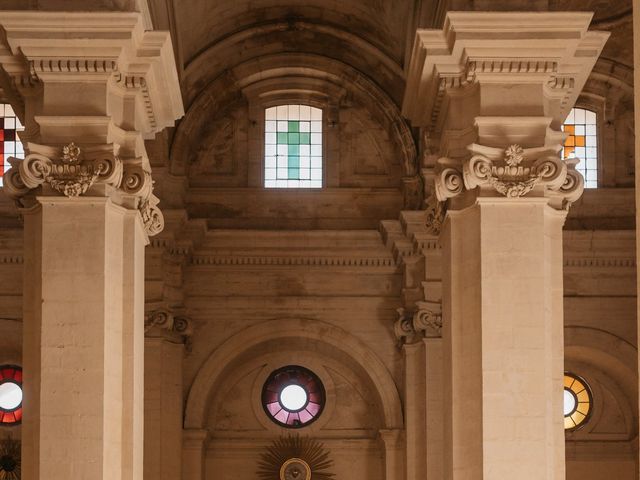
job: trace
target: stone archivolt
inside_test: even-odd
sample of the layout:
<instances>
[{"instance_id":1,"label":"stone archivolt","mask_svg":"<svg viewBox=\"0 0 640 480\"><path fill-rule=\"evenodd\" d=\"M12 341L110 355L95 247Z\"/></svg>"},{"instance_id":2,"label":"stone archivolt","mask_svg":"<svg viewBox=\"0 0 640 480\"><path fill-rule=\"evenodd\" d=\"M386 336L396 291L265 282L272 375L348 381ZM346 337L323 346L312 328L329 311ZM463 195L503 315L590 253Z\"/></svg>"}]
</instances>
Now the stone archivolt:
<instances>
[{"instance_id":1,"label":"stone archivolt","mask_svg":"<svg viewBox=\"0 0 640 480\"><path fill-rule=\"evenodd\" d=\"M26 203L23 198L36 189L45 187L44 194L56 192L71 199L88 193L109 196L118 203L138 209L148 235L155 235L161 232L164 226L163 216L157 205L159 201L152 193L153 184L150 173L146 171L139 165L121 159L114 151L114 145L109 145L81 148L72 143L61 148L50 147L29 143L27 148L30 152L25 159L9 158L12 167L3 175L4 189L9 197L19 200L22 205Z\"/></svg>"},{"instance_id":2,"label":"stone archivolt","mask_svg":"<svg viewBox=\"0 0 640 480\"><path fill-rule=\"evenodd\" d=\"M546 196L558 198L557 207L566 209L581 196L584 188L584 179L576 169L577 159L561 160L557 153L558 149L551 149L547 147L524 149L518 145L512 145L505 150L473 144L468 147L473 155L461 165L445 157L438 161L440 168L435 180L435 190L438 201L443 201L458 196L465 190L472 190L479 186L481 190L495 192L509 198L523 197L536 190Z\"/></svg>"}]
</instances>

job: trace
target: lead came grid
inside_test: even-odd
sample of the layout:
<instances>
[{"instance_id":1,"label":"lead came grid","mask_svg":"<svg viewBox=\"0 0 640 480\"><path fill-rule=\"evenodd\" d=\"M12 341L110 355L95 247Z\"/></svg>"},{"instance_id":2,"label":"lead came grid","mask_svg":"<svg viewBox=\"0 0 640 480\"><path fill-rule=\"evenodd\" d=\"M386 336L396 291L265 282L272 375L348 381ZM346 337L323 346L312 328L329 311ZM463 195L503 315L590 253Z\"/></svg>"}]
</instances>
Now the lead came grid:
<instances>
[{"instance_id":1,"label":"lead came grid","mask_svg":"<svg viewBox=\"0 0 640 480\"><path fill-rule=\"evenodd\" d=\"M11 167L8 161L9 157L15 157L20 158L24 157L23 145L18 137L17 132L25 130L20 123L14 111L10 105L0 103L0 154L2 157L2 167L0 173L0 187L2 184L2 175Z\"/></svg>"},{"instance_id":2,"label":"lead came grid","mask_svg":"<svg viewBox=\"0 0 640 480\"><path fill-rule=\"evenodd\" d=\"M306 105L284 105L265 109L265 188L322 188L322 110Z\"/></svg>"},{"instance_id":3,"label":"lead came grid","mask_svg":"<svg viewBox=\"0 0 640 480\"><path fill-rule=\"evenodd\" d=\"M575 168L585 177L585 188L597 188L598 167L597 136L597 118L596 113L585 109L577 108L573 108L570 112L563 126L563 131L568 134L564 144L563 155L564 159L577 157L581 161Z\"/></svg>"}]
</instances>

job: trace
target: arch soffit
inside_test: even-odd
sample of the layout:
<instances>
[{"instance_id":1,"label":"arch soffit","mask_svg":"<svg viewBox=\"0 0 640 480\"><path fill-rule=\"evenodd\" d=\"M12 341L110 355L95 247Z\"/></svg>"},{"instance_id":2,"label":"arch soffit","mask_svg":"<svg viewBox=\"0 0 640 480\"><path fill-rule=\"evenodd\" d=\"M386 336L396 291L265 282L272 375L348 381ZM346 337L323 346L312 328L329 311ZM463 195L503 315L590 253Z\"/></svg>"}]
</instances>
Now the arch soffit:
<instances>
[{"instance_id":1,"label":"arch soffit","mask_svg":"<svg viewBox=\"0 0 640 480\"><path fill-rule=\"evenodd\" d=\"M573 327L565 327L565 357L571 361L577 361L591 365L605 373L615 380L627 397L630 404L634 404L637 397L637 382L638 376L636 367L637 357L637 349L625 340L617 336L603 330L587 327L571 326Z\"/></svg>"},{"instance_id":2,"label":"arch soffit","mask_svg":"<svg viewBox=\"0 0 640 480\"><path fill-rule=\"evenodd\" d=\"M275 22L249 27L231 35L205 48L186 65L183 76L183 84L204 87L185 92L185 103L189 105L212 78L216 78L223 71L234 68L239 64L252 59L258 59L267 55L287 51L285 46L279 45L274 41L255 42L256 37L278 34L294 34L306 31L342 42L347 47L342 51L354 53L344 56L355 62L352 67L365 72L364 66L369 65L372 72L381 76L376 80L381 84L395 84L404 85L404 73L400 65L384 52L365 39L353 33L329 24L296 21L292 22ZM322 54L331 60L346 63L337 56L339 52L328 47ZM314 53L302 40L297 43L296 52L302 53L309 49L309 55ZM250 46L239 46L254 39L254 44ZM326 42L313 42L314 46L323 44ZM392 96L392 91L386 93Z\"/></svg>"},{"instance_id":3,"label":"arch soffit","mask_svg":"<svg viewBox=\"0 0 640 480\"><path fill-rule=\"evenodd\" d=\"M323 56L310 54L291 54L281 53L259 58L251 59L227 71L210 83L192 103L177 128L171 151L171 173L178 175L186 175L188 169L189 147L192 141L190 133L198 130L210 116L212 111L223 111L240 100L240 90L258 89L263 90L273 89L284 90L289 86L300 89L303 84L308 84L307 90L319 97L326 96L326 92L319 90L319 83L334 91L344 91L350 88L371 99L370 104L386 117L401 148L404 175L413 176L418 172L416 147L411 132L398 107L388 95L374 82L351 66ZM276 84L273 80L279 80L281 84Z\"/></svg>"},{"instance_id":4,"label":"arch soffit","mask_svg":"<svg viewBox=\"0 0 640 480\"><path fill-rule=\"evenodd\" d=\"M297 336L328 344L344 353L361 366L379 395L384 417L384 427L388 429L402 428L403 422L401 402L397 388L389 372L379 358L358 338L338 327L321 321L301 318L297 319L282 319L267 321L248 328L232 336L211 354L197 373L187 398L185 416L185 429L205 429L207 411L213 388L228 364L248 350L262 343L288 337ZM291 334L300 331L299 335Z\"/></svg>"}]
</instances>

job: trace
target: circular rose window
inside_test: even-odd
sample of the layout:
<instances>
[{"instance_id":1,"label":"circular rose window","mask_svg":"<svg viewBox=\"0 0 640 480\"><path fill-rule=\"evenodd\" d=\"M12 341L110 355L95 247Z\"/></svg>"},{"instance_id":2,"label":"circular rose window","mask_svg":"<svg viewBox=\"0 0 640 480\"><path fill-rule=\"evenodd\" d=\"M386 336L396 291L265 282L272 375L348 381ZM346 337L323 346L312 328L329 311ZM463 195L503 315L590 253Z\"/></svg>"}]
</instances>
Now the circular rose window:
<instances>
[{"instance_id":1,"label":"circular rose window","mask_svg":"<svg viewBox=\"0 0 640 480\"><path fill-rule=\"evenodd\" d=\"M564 422L565 430L573 430L585 424L591 414L592 402L592 393L586 381L577 375L569 373L565 373L564 380Z\"/></svg>"},{"instance_id":2,"label":"circular rose window","mask_svg":"<svg viewBox=\"0 0 640 480\"><path fill-rule=\"evenodd\" d=\"M264 410L271 420L281 426L289 428L298 428L308 425L318 418L324 408L325 400L325 391L321 381L312 371L300 366L286 366L271 373L264 384L262 392L262 402Z\"/></svg>"},{"instance_id":3,"label":"circular rose window","mask_svg":"<svg viewBox=\"0 0 640 480\"><path fill-rule=\"evenodd\" d=\"M22 419L22 402L23 398L22 385L22 370L19 366L6 365L0 367L0 425L12 425L19 424Z\"/></svg>"}]
</instances>

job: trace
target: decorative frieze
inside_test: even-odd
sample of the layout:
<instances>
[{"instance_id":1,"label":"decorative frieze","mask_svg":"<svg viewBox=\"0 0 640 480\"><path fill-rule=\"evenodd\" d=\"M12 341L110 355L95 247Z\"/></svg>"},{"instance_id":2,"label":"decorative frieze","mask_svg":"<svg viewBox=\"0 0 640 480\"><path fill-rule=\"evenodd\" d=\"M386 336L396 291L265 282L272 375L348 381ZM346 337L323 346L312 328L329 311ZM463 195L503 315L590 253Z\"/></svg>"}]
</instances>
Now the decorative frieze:
<instances>
[{"instance_id":1,"label":"decorative frieze","mask_svg":"<svg viewBox=\"0 0 640 480\"><path fill-rule=\"evenodd\" d=\"M465 190L472 190L478 187L486 191L492 191L509 198L523 197L535 190L544 195L561 199L559 207L566 209L581 196L584 188L584 179L576 169L577 159L560 160L556 149L540 148L524 149L518 145L511 145L506 150L474 144L468 147L472 154L470 158L462 163L461 167L451 160L447 159L438 160L441 168L435 179L437 197L441 202L459 195Z\"/></svg>"},{"instance_id":2,"label":"decorative frieze","mask_svg":"<svg viewBox=\"0 0 640 480\"><path fill-rule=\"evenodd\" d=\"M162 231L164 224L163 216L157 205L159 201L152 193L152 182L150 173L145 171L141 167L130 162L126 163L115 154L113 145L94 146L82 149L74 143L58 148L28 143L30 153L24 159L10 158L11 168L3 175L4 189L8 196L20 201L34 190L45 188L40 194L59 194L72 198L86 194L94 186L102 186L110 196L109 188L122 194L133 197L135 206L139 210L148 235L156 235ZM101 191L97 195L105 195Z\"/></svg>"},{"instance_id":3,"label":"decorative frieze","mask_svg":"<svg viewBox=\"0 0 640 480\"><path fill-rule=\"evenodd\" d=\"M258 256L237 255L193 254L192 261L192 265L235 266L300 266L323 267L345 267L368 268L394 268L398 267L393 257L350 257L342 256L338 257L334 256L287 256L283 255L275 256Z\"/></svg>"},{"instance_id":4,"label":"decorative frieze","mask_svg":"<svg viewBox=\"0 0 640 480\"><path fill-rule=\"evenodd\" d=\"M426 224L427 232L437 236L440 234L443 224L446 212L445 203L441 201L434 194L428 198L426 202Z\"/></svg>"}]
</instances>

